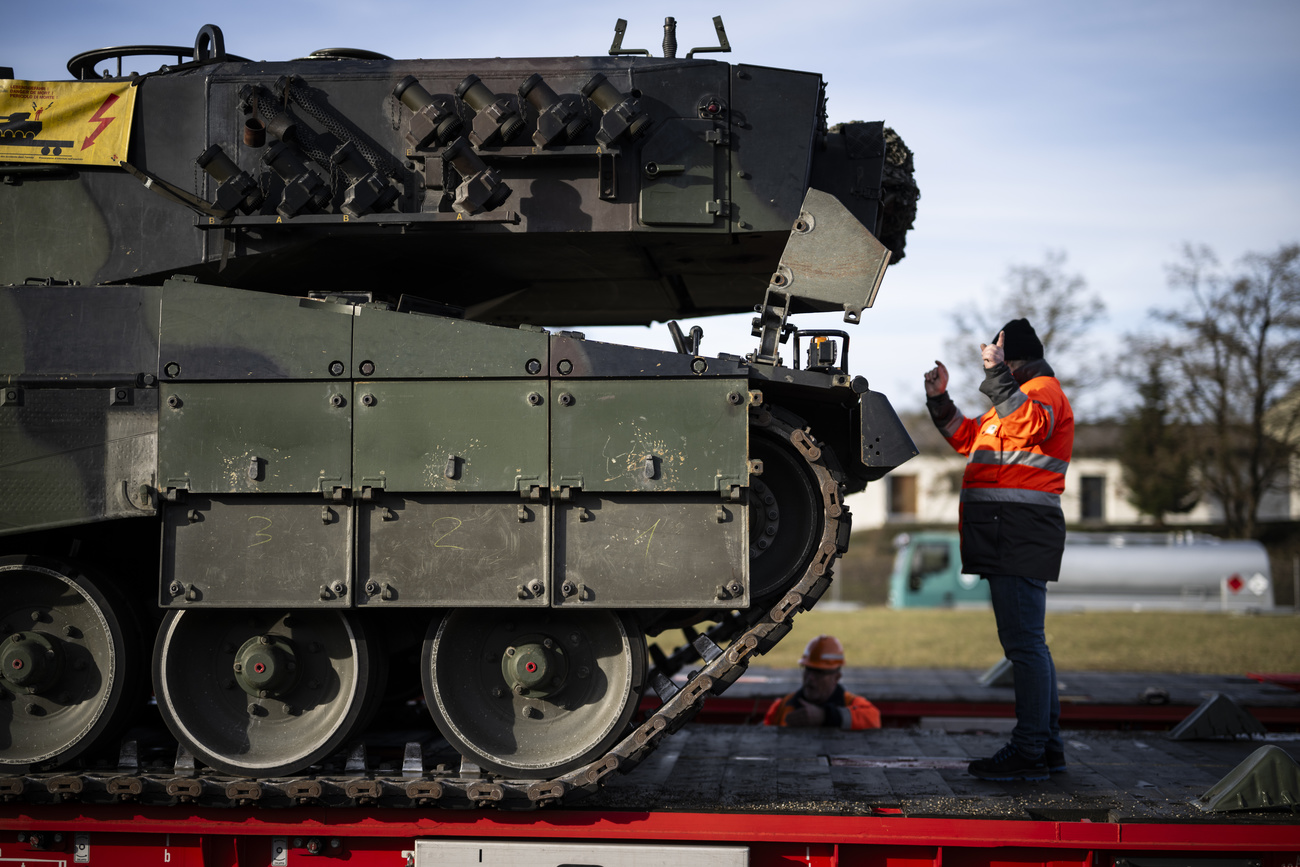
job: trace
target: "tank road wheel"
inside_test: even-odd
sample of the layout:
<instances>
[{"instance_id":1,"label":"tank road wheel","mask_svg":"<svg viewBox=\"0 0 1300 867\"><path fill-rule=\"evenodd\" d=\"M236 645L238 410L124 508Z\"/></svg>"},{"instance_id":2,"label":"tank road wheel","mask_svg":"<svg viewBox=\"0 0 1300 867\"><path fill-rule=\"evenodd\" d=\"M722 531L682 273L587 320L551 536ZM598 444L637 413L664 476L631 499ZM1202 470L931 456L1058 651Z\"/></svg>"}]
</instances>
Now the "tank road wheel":
<instances>
[{"instance_id":1,"label":"tank road wheel","mask_svg":"<svg viewBox=\"0 0 1300 867\"><path fill-rule=\"evenodd\" d=\"M792 426L751 427L750 458L762 460L763 474L751 477L749 501L751 594L760 606L782 592L802 575L815 551L822 532L823 506L817 485L804 458L795 451L788 438L789 431L803 425L791 417Z\"/></svg>"},{"instance_id":2,"label":"tank road wheel","mask_svg":"<svg viewBox=\"0 0 1300 867\"><path fill-rule=\"evenodd\" d=\"M207 765L227 773L250 776L281 776L300 772L334 752L363 728L383 688L382 659L352 613L332 611L243 611L210 609L169 612L163 621L154 649L153 676L158 709L175 738Z\"/></svg>"},{"instance_id":3,"label":"tank road wheel","mask_svg":"<svg viewBox=\"0 0 1300 867\"><path fill-rule=\"evenodd\" d=\"M537 612L459 609L431 625L424 641L422 673L426 703L443 736L462 754L486 770L515 777L548 778L567 773L602 755L622 736L639 701L645 669L645 641L640 629L611 610L575 612L551 610Z\"/></svg>"},{"instance_id":4,"label":"tank road wheel","mask_svg":"<svg viewBox=\"0 0 1300 867\"><path fill-rule=\"evenodd\" d=\"M130 614L110 589L65 562L37 556L0 556L0 772L14 773L54 768L113 737L135 708L141 682L139 638Z\"/></svg>"}]
</instances>

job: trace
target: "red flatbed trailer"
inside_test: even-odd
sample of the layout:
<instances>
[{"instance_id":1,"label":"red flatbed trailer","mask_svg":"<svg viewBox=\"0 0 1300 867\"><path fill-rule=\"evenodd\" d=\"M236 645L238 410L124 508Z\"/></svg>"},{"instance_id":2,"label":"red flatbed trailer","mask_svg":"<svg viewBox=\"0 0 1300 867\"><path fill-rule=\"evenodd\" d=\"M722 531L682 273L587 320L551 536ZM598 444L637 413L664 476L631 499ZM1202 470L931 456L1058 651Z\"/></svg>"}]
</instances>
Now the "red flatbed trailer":
<instances>
[{"instance_id":1,"label":"red flatbed trailer","mask_svg":"<svg viewBox=\"0 0 1300 867\"><path fill-rule=\"evenodd\" d=\"M842 816L753 813L694 813L548 810L539 812L331 810L185 810L157 808L59 806L5 811L0 839L0 863L36 866L86 864L114 867L166 864L175 867L294 867L346 862L351 867L420 867L461 862L438 856L440 846L484 848L486 857L464 863L548 865L535 849L542 843L571 843L578 865L726 863L699 858L684 861L671 847L689 845L706 849L744 849L749 867L780 865L900 867L1036 867L1204 864L1218 867L1291 867L1300 857L1300 826L1293 824L1195 824L929 818L894 815ZM591 860L591 849L608 844L641 852L639 860Z\"/></svg>"},{"instance_id":2,"label":"red flatbed trailer","mask_svg":"<svg viewBox=\"0 0 1300 867\"><path fill-rule=\"evenodd\" d=\"M443 867L447 865L718 865L857 865L883 867L1295 867L1300 863L1300 815L1291 808L1208 813L1193 803L1264 742L1300 757L1300 738L1285 721L1263 738L1176 742L1136 724L1146 712L1181 719L1202 692L1224 692L1259 716L1294 717L1300 694L1241 678L1063 673L1068 712L1084 723L1104 723L1111 708L1110 731L1066 723L1068 771L1041 783L991 783L968 776L965 762L1000 745L1008 722L1010 689L965 686L976 673L847 671L848 687L869 694L900 722L913 713L923 723L868 732L772 729L756 725L690 723L629 775L616 775L601 792L577 804L527 811L421 806L400 795L402 771L374 763L358 776L328 776L342 768L322 768L322 782L363 779L380 796L298 806L247 786L197 770L188 773L211 794L234 783L246 798L151 801L149 794L112 796L91 784L75 795L53 778L29 778L29 793L0 802L0 865L278 867L346 862L349 867ZM729 701L750 717L793 682L794 672L760 671L705 707L700 718L727 716L714 705ZM1140 699L1154 683L1169 694L1169 704L1149 705ZM139 773L159 779L184 770L142 764Z\"/></svg>"}]
</instances>

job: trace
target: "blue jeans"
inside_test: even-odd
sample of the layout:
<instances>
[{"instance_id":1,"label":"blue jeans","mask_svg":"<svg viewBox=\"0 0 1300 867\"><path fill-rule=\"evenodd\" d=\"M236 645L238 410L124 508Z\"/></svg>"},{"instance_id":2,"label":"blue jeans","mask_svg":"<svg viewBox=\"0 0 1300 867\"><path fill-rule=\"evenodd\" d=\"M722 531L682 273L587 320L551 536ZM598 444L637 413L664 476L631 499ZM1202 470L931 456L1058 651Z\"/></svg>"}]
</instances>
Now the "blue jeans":
<instances>
[{"instance_id":1,"label":"blue jeans","mask_svg":"<svg viewBox=\"0 0 1300 867\"><path fill-rule=\"evenodd\" d=\"M983 575L988 581L1000 641L1006 657L1011 663L1014 676L1016 723L1009 742L1024 755L1031 758L1041 756L1048 747L1061 752L1063 745L1059 732L1059 703L1055 668L1045 639L1044 625L1047 582L1041 579L1010 575Z\"/></svg>"}]
</instances>

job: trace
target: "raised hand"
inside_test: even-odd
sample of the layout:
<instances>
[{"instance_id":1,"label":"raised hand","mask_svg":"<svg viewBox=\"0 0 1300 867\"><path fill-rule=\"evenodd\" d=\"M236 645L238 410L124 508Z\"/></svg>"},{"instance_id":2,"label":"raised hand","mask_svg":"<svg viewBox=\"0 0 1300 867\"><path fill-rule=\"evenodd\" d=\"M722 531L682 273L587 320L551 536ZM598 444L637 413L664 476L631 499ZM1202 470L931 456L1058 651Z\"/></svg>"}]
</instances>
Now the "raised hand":
<instances>
[{"instance_id":1,"label":"raised hand","mask_svg":"<svg viewBox=\"0 0 1300 867\"><path fill-rule=\"evenodd\" d=\"M989 369L1005 361L1004 349L1004 342L1005 332L999 332L998 338L996 344L990 345L981 343L980 345L984 368Z\"/></svg>"},{"instance_id":2,"label":"raised hand","mask_svg":"<svg viewBox=\"0 0 1300 867\"><path fill-rule=\"evenodd\" d=\"M927 396L932 397L945 393L948 387L949 375L947 369L941 361L936 360L936 367L927 372L924 376L925 392Z\"/></svg>"}]
</instances>

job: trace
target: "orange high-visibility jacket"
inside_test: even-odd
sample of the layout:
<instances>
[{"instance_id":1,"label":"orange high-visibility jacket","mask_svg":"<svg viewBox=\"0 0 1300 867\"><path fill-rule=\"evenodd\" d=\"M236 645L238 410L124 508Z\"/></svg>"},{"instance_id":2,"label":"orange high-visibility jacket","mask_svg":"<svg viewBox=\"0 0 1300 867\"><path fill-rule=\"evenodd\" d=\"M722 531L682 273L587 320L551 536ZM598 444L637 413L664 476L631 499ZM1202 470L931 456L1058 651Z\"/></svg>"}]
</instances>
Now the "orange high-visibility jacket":
<instances>
[{"instance_id":1,"label":"orange high-visibility jacket","mask_svg":"<svg viewBox=\"0 0 1300 867\"><path fill-rule=\"evenodd\" d=\"M1048 364L1041 359L1025 363L1014 375L1004 363L988 370L980 389L993 401L993 407L976 421L963 416L946 394L926 401L934 421L949 443L960 453L969 456L961 490L961 524L963 571L972 574L1008 574L1056 580L1066 532L1060 502L1073 445L1074 419L1070 404Z\"/></svg>"},{"instance_id":2,"label":"orange high-visibility jacket","mask_svg":"<svg viewBox=\"0 0 1300 867\"><path fill-rule=\"evenodd\" d=\"M822 707L827 714L822 726L839 728L845 730L860 730L881 728L881 718L879 710L867 699L845 691L842 686L837 686L836 690ZM765 725L784 726L787 715L800 706L798 699L802 699L802 690L774 701L766 713L764 720Z\"/></svg>"}]
</instances>

